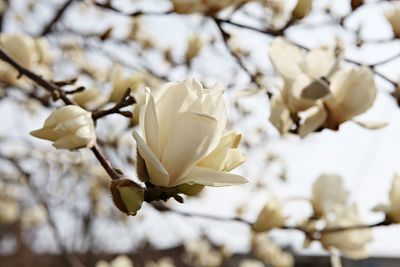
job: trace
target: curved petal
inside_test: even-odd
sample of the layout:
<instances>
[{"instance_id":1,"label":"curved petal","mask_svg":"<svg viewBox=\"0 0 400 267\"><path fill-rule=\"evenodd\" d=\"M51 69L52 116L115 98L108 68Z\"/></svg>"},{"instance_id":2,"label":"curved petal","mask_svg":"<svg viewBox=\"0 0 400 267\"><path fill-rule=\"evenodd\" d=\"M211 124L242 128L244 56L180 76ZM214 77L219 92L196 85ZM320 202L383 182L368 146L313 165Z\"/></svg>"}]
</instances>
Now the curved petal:
<instances>
[{"instance_id":1,"label":"curved petal","mask_svg":"<svg viewBox=\"0 0 400 267\"><path fill-rule=\"evenodd\" d=\"M147 169L150 179L151 183L161 186L168 186L169 182L169 176L167 171L152 151L146 144L140 135L134 130L132 134L137 143L137 147L140 154L145 161Z\"/></svg>"},{"instance_id":2,"label":"curved petal","mask_svg":"<svg viewBox=\"0 0 400 267\"><path fill-rule=\"evenodd\" d=\"M141 124L142 130L145 136L146 142L158 159L161 155L159 143L159 136L158 121L156 112L156 108L154 99L149 90L147 88L146 93L146 107L144 110L144 114L143 123Z\"/></svg>"},{"instance_id":3,"label":"curved petal","mask_svg":"<svg viewBox=\"0 0 400 267\"><path fill-rule=\"evenodd\" d=\"M217 187L220 186L225 186L241 184L249 182L245 177L238 175L202 167L194 166L186 176L180 180L179 180L177 184L183 184L187 183L200 184L208 186L213 186Z\"/></svg>"},{"instance_id":4,"label":"curved petal","mask_svg":"<svg viewBox=\"0 0 400 267\"><path fill-rule=\"evenodd\" d=\"M162 154L161 161L170 175L170 185L174 184L177 180L186 174L192 166L196 164L199 160L209 153L211 149L213 149L212 145L218 141L219 136L216 135L216 131L219 123L212 117L201 114L190 112L185 112L179 117L173 126L168 141Z\"/></svg>"},{"instance_id":5,"label":"curved petal","mask_svg":"<svg viewBox=\"0 0 400 267\"><path fill-rule=\"evenodd\" d=\"M299 48L291 44L283 38L276 38L274 40L269 48L269 56L273 65L275 69L279 74L281 76L286 80L293 80L296 76L302 72L303 55Z\"/></svg>"},{"instance_id":6,"label":"curved petal","mask_svg":"<svg viewBox=\"0 0 400 267\"><path fill-rule=\"evenodd\" d=\"M316 130L323 125L326 120L327 116L327 113L323 105L317 105L310 108L303 112L304 113L299 116L304 116L305 117L304 121L300 126L299 131L299 135L303 138L310 133Z\"/></svg>"},{"instance_id":7,"label":"curved petal","mask_svg":"<svg viewBox=\"0 0 400 267\"><path fill-rule=\"evenodd\" d=\"M283 134L287 133L293 124L293 120L291 118L289 109L287 107L284 102L280 93L273 95L272 99L271 100L271 113L269 119L269 120L281 134Z\"/></svg>"},{"instance_id":8,"label":"curved petal","mask_svg":"<svg viewBox=\"0 0 400 267\"><path fill-rule=\"evenodd\" d=\"M364 66L357 70L353 69L339 71L337 74L333 76L331 84L331 91L334 98L326 100L326 104L330 111L330 115L335 122L339 124L365 112L373 105L377 92L372 71L369 68Z\"/></svg>"},{"instance_id":9,"label":"curved petal","mask_svg":"<svg viewBox=\"0 0 400 267\"><path fill-rule=\"evenodd\" d=\"M186 81L175 84L169 84L169 87L164 88L164 93L156 103L156 107L159 129L160 142L160 146L161 154L167 142L168 138L171 131L172 126L183 111L189 111L189 108L199 97L195 91L191 88L187 86Z\"/></svg>"},{"instance_id":10,"label":"curved petal","mask_svg":"<svg viewBox=\"0 0 400 267\"><path fill-rule=\"evenodd\" d=\"M321 77L328 75L335 62L335 59L333 51L322 48L318 48L320 49L313 49L305 55L305 66L306 72L310 77L314 79L318 79Z\"/></svg>"}]
</instances>

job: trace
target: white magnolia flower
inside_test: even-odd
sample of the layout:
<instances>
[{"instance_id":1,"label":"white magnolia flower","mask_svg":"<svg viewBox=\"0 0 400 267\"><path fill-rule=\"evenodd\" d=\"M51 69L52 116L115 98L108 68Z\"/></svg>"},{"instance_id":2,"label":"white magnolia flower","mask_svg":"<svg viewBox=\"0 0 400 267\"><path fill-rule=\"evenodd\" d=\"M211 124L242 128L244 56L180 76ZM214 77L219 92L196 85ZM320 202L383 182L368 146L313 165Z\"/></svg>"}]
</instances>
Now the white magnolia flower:
<instances>
[{"instance_id":1,"label":"white magnolia flower","mask_svg":"<svg viewBox=\"0 0 400 267\"><path fill-rule=\"evenodd\" d=\"M93 147L96 142L96 137L94 125L91 115L91 113L77 106L71 105L67 105L56 110L46 119L43 128L33 131L30 134L35 137L55 142L53 144L56 148L71 149L77 149L83 147Z\"/></svg>"},{"instance_id":2,"label":"white magnolia flower","mask_svg":"<svg viewBox=\"0 0 400 267\"><path fill-rule=\"evenodd\" d=\"M368 253L365 247L368 243L372 241L372 233L371 229L353 229L341 231L337 231L329 232L329 229L348 227L363 225L364 223L359 216L356 206L352 205L353 206L341 206L335 208L335 217L328 217L326 226L324 231L322 231L320 241L324 248L329 251L337 249L347 257L354 259L360 259L368 257Z\"/></svg>"},{"instance_id":3,"label":"white magnolia flower","mask_svg":"<svg viewBox=\"0 0 400 267\"><path fill-rule=\"evenodd\" d=\"M310 12L312 8L313 0L297 0L297 3L295 7L292 12L292 16L296 19L301 19L307 16Z\"/></svg>"},{"instance_id":4,"label":"white magnolia flower","mask_svg":"<svg viewBox=\"0 0 400 267\"><path fill-rule=\"evenodd\" d=\"M393 223L400 223L400 176L396 175L395 174L392 181L392 185L389 194L389 198L390 202L389 205L379 205L373 209L375 210L373 211L381 211L385 212L388 217L389 221Z\"/></svg>"},{"instance_id":5,"label":"white magnolia flower","mask_svg":"<svg viewBox=\"0 0 400 267\"><path fill-rule=\"evenodd\" d=\"M279 201L275 200L272 200L266 204L262 209L259 214L256 221L253 225L253 229L257 232L268 231L274 228L278 228L284 225L285 220L285 216L283 214L283 209L282 205Z\"/></svg>"},{"instance_id":6,"label":"white magnolia flower","mask_svg":"<svg viewBox=\"0 0 400 267\"><path fill-rule=\"evenodd\" d=\"M312 190L312 196L311 200L314 212L314 216L315 215L319 217L327 215L330 212L337 206L342 206L346 204L348 199L348 193L344 187L343 182L341 177L337 175L322 175L314 182Z\"/></svg>"},{"instance_id":7,"label":"white magnolia flower","mask_svg":"<svg viewBox=\"0 0 400 267\"><path fill-rule=\"evenodd\" d=\"M394 7L389 10L388 9L385 13L385 16L387 20L390 24L395 37L400 38L400 2L397 2Z\"/></svg>"},{"instance_id":8,"label":"white magnolia flower","mask_svg":"<svg viewBox=\"0 0 400 267\"><path fill-rule=\"evenodd\" d=\"M140 123L144 139L134 130L133 135L137 143L138 150L146 165L150 182L157 186L171 187L182 184L199 184L211 186L222 186L246 183L248 179L228 172L245 161L244 157L237 149L241 136L233 132L223 134L227 120L225 102L223 96L223 86L215 85L209 89L204 89L200 82L194 79L189 79L176 83L168 83L161 87L155 96L148 90L146 98L146 105L142 108L140 116Z\"/></svg>"},{"instance_id":9,"label":"white magnolia flower","mask_svg":"<svg viewBox=\"0 0 400 267\"><path fill-rule=\"evenodd\" d=\"M86 109L92 110L97 108L101 106L106 103L107 99L103 96L99 90L93 87L89 87L91 88L86 88L81 92L75 93L74 96L73 100L80 106Z\"/></svg>"},{"instance_id":10,"label":"white magnolia flower","mask_svg":"<svg viewBox=\"0 0 400 267\"><path fill-rule=\"evenodd\" d=\"M51 55L48 43L45 39L41 38L34 39L30 35L11 33L4 33L0 35L0 48L2 49L19 64L24 67L29 69L33 69L42 75L46 75L49 71L47 66L38 66L42 63L46 64L51 61ZM5 83L12 84L16 82L18 75L17 70L7 63L3 61L0 61L0 81Z\"/></svg>"},{"instance_id":11,"label":"white magnolia flower","mask_svg":"<svg viewBox=\"0 0 400 267\"><path fill-rule=\"evenodd\" d=\"M340 124L366 111L372 106L376 96L376 89L372 71L366 67L361 67L357 69L348 69L338 70L338 64L334 51L322 48L313 49L306 53L302 52L298 47L291 44L282 38L275 38L269 49L269 56L274 67L284 82L282 90L272 96L270 121L282 134L286 133L295 126L292 118L298 119L298 134L302 137L322 127L333 129L337 129Z\"/></svg>"}]
</instances>

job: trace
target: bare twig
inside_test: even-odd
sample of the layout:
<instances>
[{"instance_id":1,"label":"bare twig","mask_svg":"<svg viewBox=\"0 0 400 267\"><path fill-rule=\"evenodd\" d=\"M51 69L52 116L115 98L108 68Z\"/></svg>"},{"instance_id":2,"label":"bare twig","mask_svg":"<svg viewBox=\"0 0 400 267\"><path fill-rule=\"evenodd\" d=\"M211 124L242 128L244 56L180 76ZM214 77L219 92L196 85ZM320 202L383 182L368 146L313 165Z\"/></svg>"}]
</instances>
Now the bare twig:
<instances>
[{"instance_id":1,"label":"bare twig","mask_svg":"<svg viewBox=\"0 0 400 267\"><path fill-rule=\"evenodd\" d=\"M66 0L64 4L60 7L54 16L51 20L44 28L40 34L40 36L43 36L49 34L52 30L55 25L62 17L65 12L68 8L73 2L75 0Z\"/></svg>"}]
</instances>

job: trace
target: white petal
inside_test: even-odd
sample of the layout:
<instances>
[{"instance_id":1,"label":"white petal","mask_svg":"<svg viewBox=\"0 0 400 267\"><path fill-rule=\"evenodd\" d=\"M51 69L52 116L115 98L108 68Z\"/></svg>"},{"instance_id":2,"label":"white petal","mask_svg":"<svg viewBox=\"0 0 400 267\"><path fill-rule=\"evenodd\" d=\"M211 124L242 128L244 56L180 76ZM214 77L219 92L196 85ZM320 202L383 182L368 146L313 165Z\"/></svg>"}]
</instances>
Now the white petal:
<instances>
[{"instance_id":1,"label":"white petal","mask_svg":"<svg viewBox=\"0 0 400 267\"><path fill-rule=\"evenodd\" d=\"M143 131L146 138L146 142L147 144L156 156L159 159L161 155L159 143L159 136L158 121L156 112L156 108L155 104L154 99L150 93L150 91L146 91L146 100L147 104L145 109L144 112L144 120Z\"/></svg>"},{"instance_id":2,"label":"white petal","mask_svg":"<svg viewBox=\"0 0 400 267\"><path fill-rule=\"evenodd\" d=\"M350 119L365 112L373 105L377 92L372 71L367 67L362 67L357 70L353 69L349 70L342 70L333 76L331 84L331 91L333 95L333 98L326 101L326 104L330 111L333 120L338 124Z\"/></svg>"},{"instance_id":3,"label":"white petal","mask_svg":"<svg viewBox=\"0 0 400 267\"><path fill-rule=\"evenodd\" d=\"M137 143L137 147L140 154L145 161L150 180L153 184L161 186L168 186L169 182L169 176L167 171L155 155L151 150L146 144L140 135L134 130L132 134Z\"/></svg>"},{"instance_id":4,"label":"white petal","mask_svg":"<svg viewBox=\"0 0 400 267\"><path fill-rule=\"evenodd\" d=\"M206 155L213 149L212 145L217 142L219 137L216 134L218 123L214 118L202 114L187 112L180 116L172 127L168 141L162 154L161 160L166 169L171 177L170 181L170 185L173 185L176 181L187 173L191 167L197 163L202 158Z\"/></svg>"},{"instance_id":5,"label":"white petal","mask_svg":"<svg viewBox=\"0 0 400 267\"><path fill-rule=\"evenodd\" d=\"M332 67L334 66L335 60L333 51L328 50L323 48L318 48L320 49L313 49L305 55L305 64L306 72L311 78L315 79L319 79L320 77L325 76L329 73Z\"/></svg>"},{"instance_id":6,"label":"white petal","mask_svg":"<svg viewBox=\"0 0 400 267\"><path fill-rule=\"evenodd\" d=\"M185 81L177 84L172 84L168 87L163 89L165 92L156 103L157 115L159 128L160 144L160 148L162 152L166 144L171 128L174 124L176 120L184 111L188 111L190 106L197 100L199 99L198 95L190 88L186 85Z\"/></svg>"},{"instance_id":7,"label":"white petal","mask_svg":"<svg viewBox=\"0 0 400 267\"><path fill-rule=\"evenodd\" d=\"M190 183L206 185L207 186L214 186L216 187L221 186L225 186L241 184L249 182L245 177L238 175L206 168L194 166L186 176L177 183L179 184Z\"/></svg>"},{"instance_id":8,"label":"white petal","mask_svg":"<svg viewBox=\"0 0 400 267\"><path fill-rule=\"evenodd\" d=\"M281 134L283 134L287 133L293 124L293 122L291 118L289 109L287 107L284 102L280 93L273 95L272 99L271 100L271 113L269 119L270 122L278 129Z\"/></svg>"},{"instance_id":9,"label":"white petal","mask_svg":"<svg viewBox=\"0 0 400 267\"><path fill-rule=\"evenodd\" d=\"M303 63L303 55L299 48L291 44L282 38L276 38L274 40L269 48L269 56L273 65L275 69L279 74L281 76L286 80L293 80L298 74L302 72L301 67Z\"/></svg>"},{"instance_id":10,"label":"white petal","mask_svg":"<svg viewBox=\"0 0 400 267\"><path fill-rule=\"evenodd\" d=\"M327 116L327 113L323 105L317 105L312 107L301 113L300 114L301 117L305 117L304 121L300 126L299 131L299 135L303 138L310 133L313 132L323 125L326 120Z\"/></svg>"}]
</instances>

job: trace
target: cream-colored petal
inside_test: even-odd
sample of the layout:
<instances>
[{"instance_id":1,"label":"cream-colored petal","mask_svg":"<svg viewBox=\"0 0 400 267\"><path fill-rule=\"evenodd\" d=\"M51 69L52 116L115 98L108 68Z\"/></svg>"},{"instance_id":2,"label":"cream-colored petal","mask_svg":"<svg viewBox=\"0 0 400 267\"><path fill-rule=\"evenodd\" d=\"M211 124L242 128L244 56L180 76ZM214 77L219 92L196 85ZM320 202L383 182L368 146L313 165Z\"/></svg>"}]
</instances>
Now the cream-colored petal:
<instances>
[{"instance_id":1,"label":"cream-colored petal","mask_svg":"<svg viewBox=\"0 0 400 267\"><path fill-rule=\"evenodd\" d=\"M146 144L140 135L134 130L132 134L136 141L138 150L140 154L145 161L150 180L154 184L160 186L168 186L169 182L169 176L167 171L152 151Z\"/></svg>"},{"instance_id":2,"label":"cream-colored petal","mask_svg":"<svg viewBox=\"0 0 400 267\"><path fill-rule=\"evenodd\" d=\"M335 63L335 59L334 54L332 50L321 48L318 49L313 49L305 55L305 73L313 79L318 79L321 77L328 75L328 74Z\"/></svg>"},{"instance_id":3,"label":"cream-colored petal","mask_svg":"<svg viewBox=\"0 0 400 267\"><path fill-rule=\"evenodd\" d=\"M147 104L144 112L144 122L143 129L142 129L146 138L146 142L147 144L156 156L158 158L160 158L161 154L159 143L159 137L158 120L156 112L156 108L153 96L151 95L150 91L146 91L146 100Z\"/></svg>"},{"instance_id":4,"label":"cream-colored petal","mask_svg":"<svg viewBox=\"0 0 400 267\"><path fill-rule=\"evenodd\" d=\"M195 91L187 86L186 81L175 84L170 84L169 88L161 89L166 91L164 93L156 103L157 115L159 125L160 143L160 148L162 152L167 142L171 128L175 123L176 119L180 116L183 111L189 111L189 107L199 98Z\"/></svg>"},{"instance_id":5,"label":"cream-colored petal","mask_svg":"<svg viewBox=\"0 0 400 267\"><path fill-rule=\"evenodd\" d=\"M84 138L80 138L75 135L72 134L72 135L65 136L57 140L53 143L53 146L59 149L74 149L84 147L86 146L88 142L87 143L88 140Z\"/></svg>"},{"instance_id":6,"label":"cream-colored petal","mask_svg":"<svg viewBox=\"0 0 400 267\"><path fill-rule=\"evenodd\" d=\"M327 113L323 105L316 105L312 107L301 113L300 114L300 118L304 117L304 120L300 125L298 133L300 137L304 138L306 136L310 133L313 132L323 125L326 120L327 116Z\"/></svg>"},{"instance_id":7,"label":"cream-colored petal","mask_svg":"<svg viewBox=\"0 0 400 267\"><path fill-rule=\"evenodd\" d=\"M331 91L334 97L326 100L326 104L330 112L330 117L335 123L339 124L365 112L373 105L377 92L372 71L367 67L362 67L358 69L342 70L333 76L331 84Z\"/></svg>"},{"instance_id":8,"label":"cream-colored petal","mask_svg":"<svg viewBox=\"0 0 400 267\"><path fill-rule=\"evenodd\" d=\"M293 121L291 118L289 109L287 107L284 102L280 93L274 95L273 96L271 100L271 113L269 119L269 120L277 129L281 134L286 134L292 126L293 125Z\"/></svg>"},{"instance_id":9,"label":"cream-colored petal","mask_svg":"<svg viewBox=\"0 0 400 267\"><path fill-rule=\"evenodd\" d=\"M198 166L224 171L229 171L233 169L242 164L245 160L245 156L236 149L240 141L241 136L234 132L227 132L221 139L219 143L215 149L200 161L197 165Z\"/></svg>"},{"instance_id":10,"label":"cream-colored petal","mask_svg":"<svg viewBox=\"0 0 400 267\"><path fill-rule=\"evenodd\" d=\"M241 184L249 182L245 177L238 175L202 167L194 166L187 175L177 182L179 184L183 184L187 183L196 184L200 184L208 186L216 186L214 187L223 186L227 186Z\"/></svg>"},{"instance_id":11,"label":"cream-colored petal","mask_svg":"<svg viewBox=\"0 0 400 267\"><path fill-rule=\"evenodd\" d=\"M289 109L292 113L296 113L300 111L303 111L314 105L316 101L308 99L302 98L302 93L304 89L310 85L312 81L307 75L303 74L299 74L294 80L294 81L291 87L285 87L284 89L284 93L286 93L287 99L287 105Z\"/></svg>"},{"instance_id":12,"label":"cream-colored petal","mask_svg":"<svg viewBox=\"0 0 400 267\"><path fill-rule=\"evenodd\" d=\"M289 81L293 80L296 76L302 72L303 55L299 48L291 44L283 38L278 37L274 39L268 50L271 61L275 69L284 79Z\"/></svg>"},{"instance_id":13,"label":"cream-colored petal","mask_svg":"<svg viewBox=\"0 0 400 267\"><path fill-rule=\"evenodd\" d=\"M173 125L165 148L162 154L161 161L170 176L170 186L174 185L178 180L188 172L190 168L196 164L199 160L209 153L210 150L215 148L211 146L220 138L216 134L218 122L213 118L203 114L189 112L185 112L177 119L175 124Z\"/></svg>"},{"instance_id":14,"label":"cream-colored petal","mask_svg":"<svg viewBox=\"0 0 400 267\"><path fill-rule=\"evenodd\" d=\"M91 116L90 113L80 107L73 105L68 105L58 109L51 113L51 114L46 120L44 124L47 127L55 127L59 122L63 122L65 121L82 115Z\"/></svg>"},{"instance_id":15,"label":"cream-colored petal","mask_svg":"<svg viewBox=\"0 0 400 267\"><path fill-rule=\"evenodd\" d=\"M55 141L61 137L62 136L58 133L49 128L40 128L42 129L35 130L30 132L30 135L34 136L34 137L51 141Z\"/></svg>"}]
</instances>

